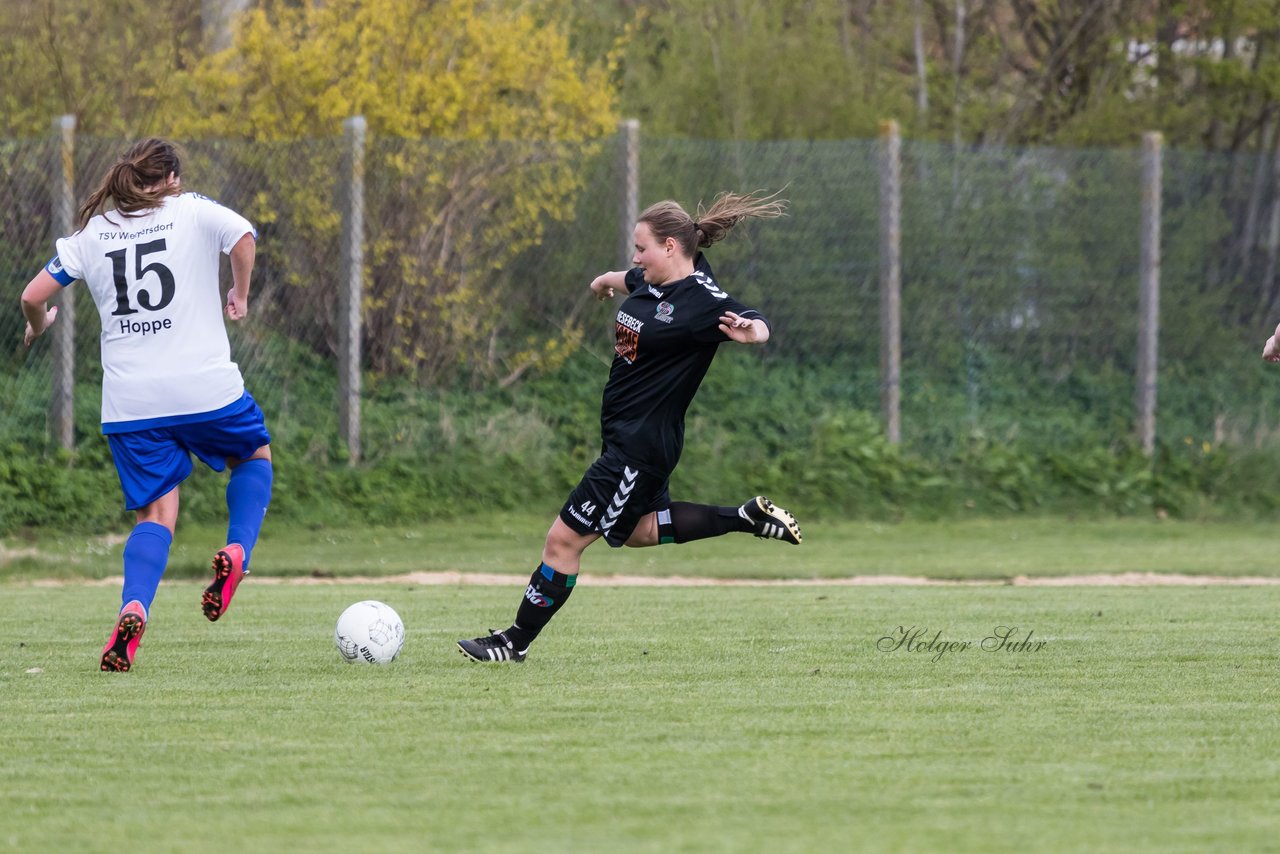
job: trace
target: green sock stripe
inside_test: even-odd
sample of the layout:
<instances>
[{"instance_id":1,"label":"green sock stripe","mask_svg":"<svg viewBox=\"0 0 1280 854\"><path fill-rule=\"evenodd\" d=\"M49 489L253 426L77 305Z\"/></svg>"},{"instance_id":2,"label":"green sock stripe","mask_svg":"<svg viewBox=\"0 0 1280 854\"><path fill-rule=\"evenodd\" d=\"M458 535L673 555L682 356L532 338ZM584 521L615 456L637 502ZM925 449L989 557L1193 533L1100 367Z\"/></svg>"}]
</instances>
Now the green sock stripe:
<instances>
[{"instance_id":1,"label":"green sock stripe","mask_svg":"<svg viewBox=\"0 0 1280 854\"><path fill-rule=\"evenodd\" d=\"M569 575L563 574L556 571L544 563L540 563L538 571L542 576L553 583L566 587L572 587L576 585L577 574Z\"/></svg>"}]
</instances>

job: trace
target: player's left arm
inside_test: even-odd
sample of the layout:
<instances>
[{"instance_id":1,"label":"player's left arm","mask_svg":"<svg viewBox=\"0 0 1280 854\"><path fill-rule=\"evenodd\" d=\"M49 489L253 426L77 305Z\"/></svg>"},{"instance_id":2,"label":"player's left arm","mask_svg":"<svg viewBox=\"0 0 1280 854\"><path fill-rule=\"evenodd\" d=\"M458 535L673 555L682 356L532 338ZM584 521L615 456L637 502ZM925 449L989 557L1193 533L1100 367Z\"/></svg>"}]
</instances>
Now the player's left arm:
<instances>
[{"instance_id":1,"label":"player's left arm","mask_svg":"<svg viewBox=\"0 0 1280 854\"><path fill-rule=\"evenodd\" d=\"M1276 329L1272 336L1265 342L1263 354L1263 358L1270 362L1280 362L1280 325L1277 325Z\"/></svg>"},{"instance_id":2,"label":"player's left arm","mask_svg":"<svg viewBox=\"0 0 1280 854\"><path fill-rule=\"evenodd\" d=\"M227 295L226 314L230 320L239 320L247 316L251 276L256 257L256 241L253 233L244 233L231 249L229 253L233 284Z\"/></svg>"},{"instance_id":3,"label":"player's left arm","mask_svg":"<svg viewBox=\"0 0 1280 854\"><path fill-rule=\"evenodd\" d=\"M770 338L770 326L763 314L742 304L712 283L694 291L700 297L696 299L696 318L693 322L694 339L702 343L723 343L725 339L744 344L763 344Z\"/></svg>"},{"instance_id":4,"label":"player's left arm","mask_svg":"<svg viewBox=\"0 0 1280 854\"><path fill-rule=\"evenodd\" d=\"M767 318L761 313L742 304L728 294L724 294L721 298L716 299L715 313L718 332L726 338L737 343L746 344L763 344L770 339L770 328Z\"/></svg>"},{"instance_id":5,"label":"player's left arm","mask_svg":"<svg viewBox=\"0 0 1280 854\"><path fill-rule=\"evenodd\" d=\"M47 301L63 290L63 285L52 276L47 269L42 269L25 288L21 297L21 307L27 322L24 334L24 346L28 347L55 321L58 311L57 307L48 308Z\"/></svg>"},{"instance_id":6,"label":"player's left arm","mask_svg":"<svg viewBox=\"0 0 1280 854\"><path fill-rule=\"evenodd\" d=\"M199 228L218 251L229 256L234 284L227 294L225 313L230 320L240 320L247 316L251 276L256 256L257 233L252 224L240 214L205 196L193 193L186 195L190 198Z\"/></svg>"},{"instance_id":7,"label":"player's left arm","mask_svg":"<svg viewBox=\"0 0 1280 854\"><path fill-rule=\"evenodd\" d=\"M719 330L730 339L738 343L747 344L763 344L770 339L770 329L766 320L756 312L748 310L753 316L746 316L731 310L725 310L719 319Z\"/></svg>"}]
</instances>

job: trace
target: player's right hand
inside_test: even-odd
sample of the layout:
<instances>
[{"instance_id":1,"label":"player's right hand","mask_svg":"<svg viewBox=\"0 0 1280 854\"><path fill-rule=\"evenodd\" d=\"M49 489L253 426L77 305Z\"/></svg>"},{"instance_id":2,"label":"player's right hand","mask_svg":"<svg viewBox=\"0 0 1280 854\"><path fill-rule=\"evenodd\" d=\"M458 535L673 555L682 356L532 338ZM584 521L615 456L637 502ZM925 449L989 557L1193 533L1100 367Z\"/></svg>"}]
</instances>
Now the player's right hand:
<instances>
[{"instance_id":1,"label":"player's right hand","mask_svg":"<svg viewBox=\"0 0 1280 854\"><path fill-rule=\"evenodd\" d=\"M606 283L604 276L600 276L592 281L590 288L596 296L597 300L602 301L613 298L615 294L614 288Z\"/></svg>"},{"instance_id":2,"label":"player's right hand","mask_svg":"<svg viewBox=\"0 0 1280 854\"><path fill-rule=\"evenodd\" d=\"M231 320L240 320L247 316L248 311L247 300L238 298L233 288L228 294L225 309L226 316Z\"/></svg>"},{"instance_id":3,"label":"player's right hand","mask_svg":"<svg viewBox=\"0 0 1280 854\"><path fill-rule=\"evenodd\" d=\"M1274 335L1266 341L1262 355L1263 359L1271 362L1280 362L1280 342L1277 341Z\"/></svg>"}]
</instances>

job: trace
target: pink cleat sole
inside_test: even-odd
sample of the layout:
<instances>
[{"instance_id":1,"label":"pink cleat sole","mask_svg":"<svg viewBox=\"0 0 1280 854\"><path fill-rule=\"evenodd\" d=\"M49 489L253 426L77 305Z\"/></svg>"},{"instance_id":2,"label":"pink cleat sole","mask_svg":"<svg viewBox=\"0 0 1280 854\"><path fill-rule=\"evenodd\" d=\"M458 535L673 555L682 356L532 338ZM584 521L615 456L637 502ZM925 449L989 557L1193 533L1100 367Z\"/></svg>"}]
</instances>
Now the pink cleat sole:
<instances>
[{"instance_id":1,"label":"pink cleat sole","mask_svg":"<svg viewBox=\"0 0 1280 854\"><path fill-rule=\"evenodd\" d=\"M217 552L212 561L214 580L206 589L202 596L202 609L206 618L211 621L217 621L227 609L234 594L245 574L243 567L244 559L243 548L237 544L230 544Z\"/></svg>"},{"instance_id":2,"label":"pink cleat sole","mask_svg":"<svg viewBox=\"0 0 1280 854\"><path fill-rule=\"evenodd\" d=\"M140 603L132 602L126 605L119 618L112 636L103 650L100 666L101 671L127 672L131 670L136 656L141 637L145 631L146 623L144 612Z\"/></svg>"}]
</instances>

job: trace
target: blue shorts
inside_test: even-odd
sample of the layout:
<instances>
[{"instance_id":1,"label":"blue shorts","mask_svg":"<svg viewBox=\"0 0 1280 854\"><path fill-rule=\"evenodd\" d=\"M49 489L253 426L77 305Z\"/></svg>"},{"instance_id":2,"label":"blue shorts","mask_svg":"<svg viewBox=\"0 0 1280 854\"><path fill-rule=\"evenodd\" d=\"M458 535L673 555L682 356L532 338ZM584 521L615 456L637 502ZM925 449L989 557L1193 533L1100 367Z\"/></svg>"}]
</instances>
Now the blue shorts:
<instances>
[{"instance_id":1,"label":"blue shorts","mask_svg":"<svg viewBox=\"0 0 1280 854\"><path fill-rule=\"evenodd\" d=\"M271 442L262 411L247 391L239 401L218 411L218 418L107 435L124 495L126 510L141 509L166 494L185 480L194 469L190 454L194 454L215 472L225 470L227 458L241 461Z\"/></svg>"}]
</instances>

